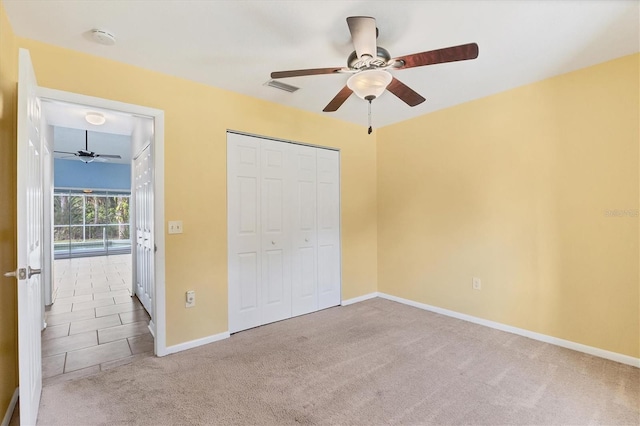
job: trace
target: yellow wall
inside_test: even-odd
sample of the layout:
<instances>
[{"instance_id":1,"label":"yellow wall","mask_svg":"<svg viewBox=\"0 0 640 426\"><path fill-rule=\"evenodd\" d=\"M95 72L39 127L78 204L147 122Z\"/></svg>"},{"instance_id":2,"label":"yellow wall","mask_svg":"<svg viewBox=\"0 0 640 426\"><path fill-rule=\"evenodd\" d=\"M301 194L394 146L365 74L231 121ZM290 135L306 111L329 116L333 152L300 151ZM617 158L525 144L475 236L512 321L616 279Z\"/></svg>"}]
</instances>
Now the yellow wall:
<instances>
[{"instance_id":1,"label":"yellow wall","mask_svg":"<svg viewBox=\"0 0 640 426\"><path fill-rule=\"evenodd\" d=\"M171 345L227 331L226 185L226 129L230 129L341 149L342 199L343 299L379 291L628 355L639 357L639 229L637 216L606 217L606 210L637 210L640 191L638 55L623 58L393 125L368 136L362 127L221 90L185 80L14 36L0 3L0 192L7 207L15 205L15 107L18 46L29 48L39 82L42 86L157 108L165 111L165 219L184 221L185 234L166 236L167 280L167 343ZM17 383L15 286L0 285L0 411L5 408ZM0 209L0 272L15 267L15 215L13 207ZM184 309L184 292L191 288L199 294L196 308ZM471 276L483 278L483 290L471 291Z\"/></svg>"},{"instance_id":2,"label":"yellow wall","mask_svg":"<svg viewBox=\"0 0 640 426\"><path fill-rule=\"evenodd\" d=\"M226 129L230 129L312 144L341 148L341 197L342 219L343 281L342 296L346 299L376 291L377 281L375 265L377 253L376 182L376 144L374 135L368 136L365 128L333 119L274 104L174 77L29 40L19 39L19 45L30 50L39 85L52 88L157 108L165 111L165 220L184 220L184 234L166 236L167 345L172 345L227 331ZM187 290L196 290L197 307L188 309L184 308L184 295Z\"/></svg>"},{"instance_id":3,"label":"yellow wall","mask_svg":"<svg viewBox=\"0 0 640 426\"><path fill-rule=\"evenodd\" d=\"M378 130L378 291L631 356L640 357L638 244L639 172L639 58L636 54L440 111ZM482 278L482 291L474 291L471 284L473 276ZM625 211L622 217L606 216L609 210Z\"/></svg>"},{"instance_id":4,"label":"yellow wall","mask_svg":"<svg viewBox=\"0 0 640 426\"><path fill-rule=\"evenodd\" d=\"M15 209L16 183L15 179L16 149L16 133L17 57L16 39L5 14L2 4L0 4L0 201L0 272L9 271L16 268L15 247ZM0 276L0 419L3 417L17 384L17 358L16 285L15 280Z\"/></svg>"}]
</instances>

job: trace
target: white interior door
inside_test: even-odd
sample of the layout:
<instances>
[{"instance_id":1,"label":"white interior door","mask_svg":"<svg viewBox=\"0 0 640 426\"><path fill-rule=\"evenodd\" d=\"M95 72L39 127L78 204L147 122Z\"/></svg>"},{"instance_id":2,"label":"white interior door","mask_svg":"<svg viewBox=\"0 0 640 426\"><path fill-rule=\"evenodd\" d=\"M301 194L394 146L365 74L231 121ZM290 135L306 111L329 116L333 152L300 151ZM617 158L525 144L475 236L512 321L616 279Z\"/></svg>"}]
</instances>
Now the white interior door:
<instances>
[{"instance_id":1,"label":"white interior door","mask_svg":"<svg viewBox=\"0 0 640 426\"><path fill-rule=\"evenodd\" d=\"M154 252L153 229L154 202L153 197L153 162L151 152L151 146L149 143L134 160L134 192L136 236L136 252L135 293L153 320L154 316L153 306L154 290Z\"/></svg>"},{"instance_id":2,"label":"white interior door","mask_svg":"<svg viewBox=\"0 0 640 426\"><path fill-rule=\"evenodd\" d=\"M260 156L261 160L260 177L261 231L261 262L262 266L261 281L261 323L265 324L291 317L291 269L290 202L291 145L264 139L260 144Z\"/></svg>"},{"instance_id":3,"label":"white interior door","mask_svg":"<svg viewBox=\"0 0 640 426\"><path fill-rule=\"evenodd\" d=\"M341 301L340 250L340 173L339 152L321 149L317 151L317 194L318 228L318 310L338 305Z\"/></svg>"},{"instance_id":4,"label":"white interior door","mask_svg":"<svg viewBox=\"0 0 640 426\"><path fill-rule=\"evenodd\" d=\"M43 236L42 217L42 142L40 134L41 109L39 100L36 95L37 83L28 50L20 49L19 54L18 108L17 115L17 269L14 273L18 280L18 332L20 423L30 425L36 423L42 385L41 352L42 299L40 273L42 265L42 240Z\"/></svg>"},{"instance_id":5,"label":"white interior door","mask_svg":"<svg viewBox=\"0 0 640 426\"><path fill-rule=\"evenodd\" d=\"M234 332L254 327L261 324L260 302L261 298L261 251L260 247L261 224L259 196L259 186L260 150L258 140L247 136L229 133L227 137L227 181L228 233L229 331Z\"/></svg>"},{"instance_id":6,"label":"white interior door","mask_svg":"<svg viewBox=\"0 0 640 426\"><path fill-rule=\"evenodd\" d=\"M293 169L292 214L292 312L293 316L306 314L318 310L317 285L317 193L316 189L317 183L316 148L304 146L294 146L292 165Z\"/></svg>"}]
</instances>

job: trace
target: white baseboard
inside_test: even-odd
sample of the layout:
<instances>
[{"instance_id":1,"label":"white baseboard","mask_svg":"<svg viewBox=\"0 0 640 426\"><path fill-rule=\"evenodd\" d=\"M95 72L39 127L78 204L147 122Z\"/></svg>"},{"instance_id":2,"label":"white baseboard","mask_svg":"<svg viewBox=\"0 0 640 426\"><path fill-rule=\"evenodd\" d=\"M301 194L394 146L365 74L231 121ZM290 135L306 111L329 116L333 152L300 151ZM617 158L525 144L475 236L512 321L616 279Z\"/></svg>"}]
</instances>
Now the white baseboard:
<instances>
[{"instance_id":1,"label":"white baseboard","mask_svg":"<svg viewBox=\"0 0 640 426\"><path fill-rule=\"evenodd\" d=\"M360 302L371 299L377 297L378 297L378 292L375 292L367 294L361 296L341 301L341 306L345 306Z\"/></svg>"},{"instance_id":2,"label":"white baseboard","mask_svg":"<svg viewBox=\"0 0 640 426\"><path fill-rule=\"evenodd\" d=\"M433 306L394 296L378 292L379 297L436 313L470 322L503 331L573 350L606 359L640 368L640 358L636 358L626 355L590 346L519 328L488 320Z\"/></svg>"},{"instance_id":3,"label":"white baseboard","mask_svg":"<svg viewBox=\"0 0 640 426\"><path fill-rule=\"evenodd\" d=\"M2 421L1 426L8 426L10 422L16 406L17 400L18 402L19 392L19 388L16 388L8 406Z\"/></svg>"},{"instance_id":4,"label":"white baseboard","mask_svg":"<svg viewBox=\"0 0 640 426\"><path fill-rule=\"evenodd\" d=\"M194 340L171 346L167 347L165 355L171 354L198 347L207 344L222 340L230 337L230 332L224 332L218 334Z\"/></svg>"}]
</instances>

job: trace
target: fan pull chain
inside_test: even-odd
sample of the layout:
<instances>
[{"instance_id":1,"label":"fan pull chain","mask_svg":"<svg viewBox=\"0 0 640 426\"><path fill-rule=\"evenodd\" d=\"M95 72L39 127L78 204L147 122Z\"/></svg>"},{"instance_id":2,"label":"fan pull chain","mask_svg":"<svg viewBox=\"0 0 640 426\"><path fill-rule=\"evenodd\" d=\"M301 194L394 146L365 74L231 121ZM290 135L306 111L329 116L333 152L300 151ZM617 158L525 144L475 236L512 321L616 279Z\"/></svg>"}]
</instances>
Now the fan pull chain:
<instances>
[{"instance_id":1,"label":"fan pull chain","mask_svg":"<svg viewBox=\"0 0 640 426\"><path fill-rule=\"evenodd\" d=\"M368 128L368 134L371 134L372 132L372 128L371 111L372 101L370 98L368 105L368 123L369 127Z\"/></svg>"}]
</instances>

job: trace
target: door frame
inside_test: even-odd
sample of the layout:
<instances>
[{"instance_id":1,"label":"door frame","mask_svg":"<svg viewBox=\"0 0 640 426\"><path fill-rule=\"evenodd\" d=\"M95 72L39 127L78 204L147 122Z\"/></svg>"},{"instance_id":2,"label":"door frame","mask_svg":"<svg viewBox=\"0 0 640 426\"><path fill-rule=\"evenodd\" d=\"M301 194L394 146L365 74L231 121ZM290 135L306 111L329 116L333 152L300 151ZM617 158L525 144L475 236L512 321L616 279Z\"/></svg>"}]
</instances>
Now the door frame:
<instances>
[{"instance_id":1,"label":"door frame","mask_svg":"<svg viewBox=\"0 0 640 426\"><path fill-rule=\"evenodd\" d=\"M154 310L154 351L157 356L163 356L168 354L166 342L165 269L164 203L164 111L158 109L101 98L54 89L39 87L37 94L40 99L45 100L58 101L92 107L117 111L133 115L149 117L154 120L154 134L152 139L153 149L152 153L154 182L154 210L153 225L155 242L157 249L155 253L154 283L155 287ZM44 232L50 232L46 228Z\"/></svg>"}]
</instances>

